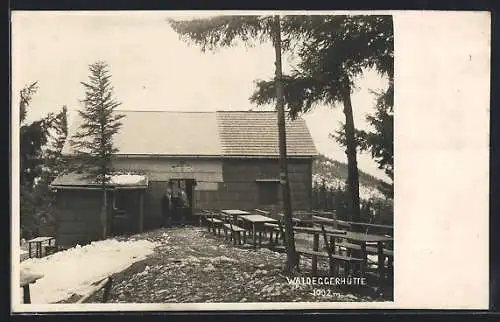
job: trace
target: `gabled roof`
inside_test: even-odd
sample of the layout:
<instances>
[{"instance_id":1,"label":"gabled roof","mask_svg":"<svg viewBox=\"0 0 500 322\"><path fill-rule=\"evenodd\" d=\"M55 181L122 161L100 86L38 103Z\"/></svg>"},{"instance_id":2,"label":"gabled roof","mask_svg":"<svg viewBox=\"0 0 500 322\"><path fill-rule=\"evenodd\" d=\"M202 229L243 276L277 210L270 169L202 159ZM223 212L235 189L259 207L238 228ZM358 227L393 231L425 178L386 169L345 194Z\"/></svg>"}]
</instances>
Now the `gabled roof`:
<instances>
[{"instance_id":1,"label":"gabled roof","mask_svg":"<svg viewBox=\"0 0 500 322\"><path fill-rule=\"evenodd\" d=\"M119 150L118 155L150 155L173 156L228 157L279 157L279 152L277 118L277 113L264 111L231 111L197 112L151 111L118 111L126 116L121 119L122 127L114 138L115 145ZM317 156L317 151L308 128L304 120L300 118L293 121L287 119L286 123L287 137L287 152L289 156L302 157ZM71 125L69 132L69 136L73 135L80 125L81 120L77 118ZM72 150L68 139L63 150L64 154L71 154Z\"/></svg>"}]
</instances>

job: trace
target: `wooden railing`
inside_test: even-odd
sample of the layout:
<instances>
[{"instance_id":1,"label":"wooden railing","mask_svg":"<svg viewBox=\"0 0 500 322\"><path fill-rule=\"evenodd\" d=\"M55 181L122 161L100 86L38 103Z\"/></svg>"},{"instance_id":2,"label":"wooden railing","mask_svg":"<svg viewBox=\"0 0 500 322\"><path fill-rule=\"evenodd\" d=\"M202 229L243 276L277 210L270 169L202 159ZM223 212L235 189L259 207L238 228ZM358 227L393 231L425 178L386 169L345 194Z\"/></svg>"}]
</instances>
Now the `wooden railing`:
<instances>
[{"instance_id":1,"label":"wooden railing","mask_svg":"<svg viewBox=\"0 0 500 322\"><path fill-rule=\"evenodd\" d=\"M104 290L102 299L102 303L106 303L109 297L110 292L112 284L113 281L111 277L107 277L93 284L93 285L85 295L76 302L79 303L83 303L90 298L94 294L102 289Z\"/></svg>"}]
</instances>

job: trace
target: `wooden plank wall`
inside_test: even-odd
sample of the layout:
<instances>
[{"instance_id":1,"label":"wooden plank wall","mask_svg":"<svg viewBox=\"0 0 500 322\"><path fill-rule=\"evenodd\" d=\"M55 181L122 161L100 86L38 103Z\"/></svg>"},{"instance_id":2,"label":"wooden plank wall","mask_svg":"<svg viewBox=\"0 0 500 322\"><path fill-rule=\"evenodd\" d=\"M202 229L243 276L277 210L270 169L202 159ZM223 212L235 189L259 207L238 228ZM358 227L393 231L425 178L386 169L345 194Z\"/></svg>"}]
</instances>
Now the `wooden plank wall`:
<instances>
[{"instance_id":1,"label":"wooden plank wall","mask_svg":"<svg viewBox=\"0 0 500 322\"><path fill-rule=\"evenodd\" d=\"M100 213L102 202L102 192L95 190L61 190L57 192L56 202L57 208L56 215L57 225L56 240L59 245L67 247L73 246L77 244L83 245L89 243L90 241L99 239L101 230Z\"/></svg>"},{"instance_id":2,"label":"wooden plank wall","mask_svg":"<svg viewBox=\"0 0 500 322\"><path fill-rule=\"evenodd\" d=\"M125 228L127 230L123 233L129 233L138 232L139 224L140 202L140 190L132 189L121 189L112 193L115 194L120 194L120 204L116 206L123 210L124 210L129 218L129 222ZM109 201L112 202L112 200Z\"/></svg>"},{"instance_id":3,"label":"wooden plank wall","mask_svg":"<svg viewBox=\"0 0 500 322\"><path fill-rule=\"evenodd\" d=\"M162 199L165 193L168 186L168 181L150 181L144 197L144 229L152 229L160 227L162 224L162 212L161 214L162 206Z\"/></svg>"},{"instance_id":4,"label":"wooden plank wall","mask_svg":"<svg viewBox=\"0 0 500 322\"><path fill-rule=\"evenodd\" d=\"M257 179L279 179L279 165L278 160L262 159L241 159L237 160L225 160L223 167L224 182L223 187L220 192L220 208L252 209L259 208L269 210L279 209L281 206L281 194L279 194L279 199L277 204L273 205L263 205L259 204L258 195L258 186ZM312 160L291 159L288 166L292 204L293 210L311 210L312 168Z\"/></svg>"},{"instance_id":5,"label":"wooden plank wall","mask_svg":"<svg viewBox=\"0 0 500 322\"><path fill-rule=\"evenodd\" d=\"M229 159L223 161L223 176L224 182L210 182L211 189L203 189L203 184L196 188L193 195L194 203L194 212L198 209L226 209L230 208L243 209L249 209L260 208L268 210L277 210L281 208L281 194L279 194L279 202L275 205L260 205L258 199L258 186L257 179L279 179L279 165L278 160L264 159ZM289 163L289 172L292 203L293 210L311 210L312 168L312 161L305 159L291 159ZM144 215L144 229L153 229L161 226L162 219L161 214L161 200L167 188L167 178L160 180L150 180L145 196L144 203L145 208ZM154 166L153 163L166 161L163 159L157 159L148 162L148 167L161 170L162 166ZM125 160L121 160L120 167L125 168L133 168L126 166ZM130 159L130 163L138 160ZM155 178L162 177L157 174Z\"/></svg>"}]
</instances>

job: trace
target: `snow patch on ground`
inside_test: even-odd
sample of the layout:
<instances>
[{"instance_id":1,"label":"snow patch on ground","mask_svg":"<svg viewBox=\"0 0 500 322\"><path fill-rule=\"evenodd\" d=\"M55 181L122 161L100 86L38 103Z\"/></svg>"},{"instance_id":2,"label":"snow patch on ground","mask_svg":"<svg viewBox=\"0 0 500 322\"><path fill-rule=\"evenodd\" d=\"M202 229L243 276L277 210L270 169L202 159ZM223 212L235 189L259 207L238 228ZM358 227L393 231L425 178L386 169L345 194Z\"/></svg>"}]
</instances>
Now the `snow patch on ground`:
<instances>
[{"instance_id":1,"label":"snow patch on ground","mask_svg":"<svg viewBox=\"0 0 500 322\"><path fill-rule=\"evenodd\" d=\"M135 262L142 260L154 252L156 244L146 240L126 241L120 241L113 239L98 241L82 247L78 245L73 248L42 258L32 258L21 262L21 270L45 275L30 287L32 303L42 304L58 302L67 298L74 294L82 295L87 292L91 284L117 272L124 270Z\"/></svg>"}]
</instances>

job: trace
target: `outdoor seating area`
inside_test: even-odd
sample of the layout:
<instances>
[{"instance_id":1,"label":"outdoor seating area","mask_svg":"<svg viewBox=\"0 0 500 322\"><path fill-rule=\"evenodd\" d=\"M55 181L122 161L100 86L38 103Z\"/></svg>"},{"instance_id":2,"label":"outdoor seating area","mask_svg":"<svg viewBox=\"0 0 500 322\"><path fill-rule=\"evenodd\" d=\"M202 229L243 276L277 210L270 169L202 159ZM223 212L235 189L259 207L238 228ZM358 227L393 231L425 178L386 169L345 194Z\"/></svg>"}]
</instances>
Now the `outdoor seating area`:
<instances>
[{"instance_id":1,"label":"outdoor seating area","mask_svg":"<svg viewBox=\"0 0 500 322\"><path fill-rule=\"evenodd\" d=\"M325 259L329 265L329 272L331 276L353 276L363 276L384 284L393 284L393 239L392 235L393 227L389 226L336 220L332 213L318 212L312 212L307 214L302 213L300 218L294 214L292 225L295 234L305 235L312 240L312 247L307 243L303 244L296 241L296 250L300 255L312 258L312 264L311 271L314 276L318 273L318 259ZM223 236L225 240L239 246L246 245L255 248L264 246L276 251L285 252L283 214L274 214L270 212L258 209L247 211L235 209L216 211L203 210L197 213L200 225L205 223L209 232L211 232L216 236ZM371 233L369 229L374 228L386 230L385 234ZM363 227L356 230L351 229L356 226Z\"/></svg>"},{"instance_id":2,"label":"outdoor seating area","mask_svg":"<svg viewBox=\"0 0 500 322\"><path fill-rule=\"evenodd\" d=\"M27 241L28 247L28 258L33 258L31 257L40 258L49 255L57 251L57 247L55 244L55 237L49 236L40 236Z\"/></svg>"}]
</instances>

